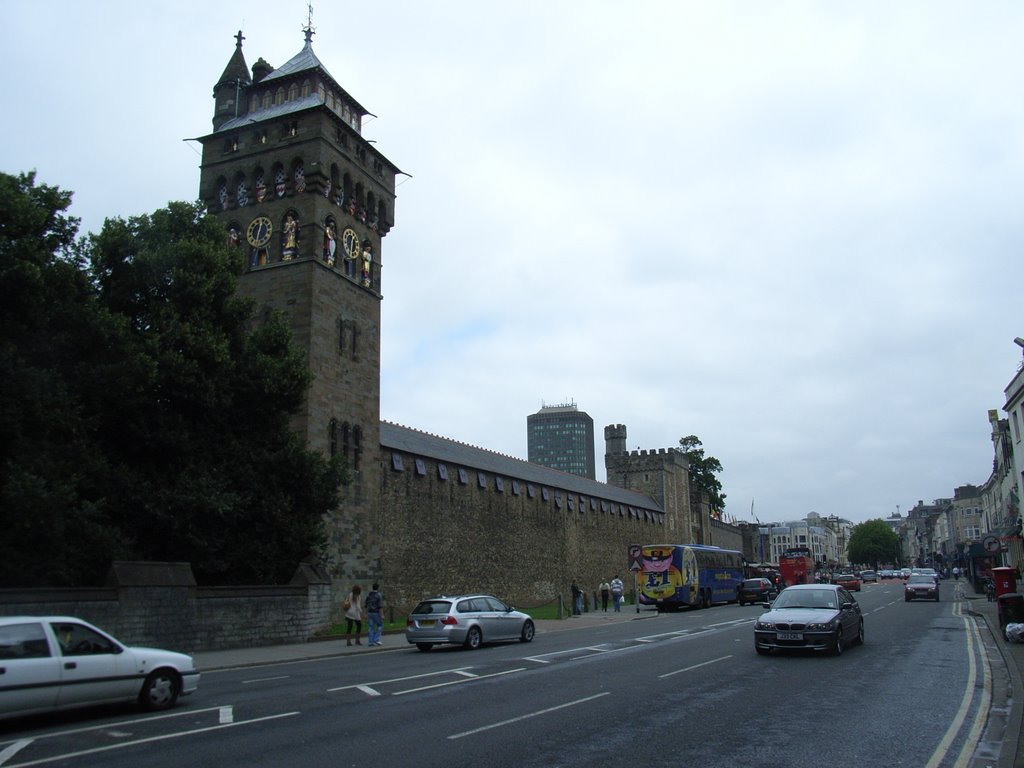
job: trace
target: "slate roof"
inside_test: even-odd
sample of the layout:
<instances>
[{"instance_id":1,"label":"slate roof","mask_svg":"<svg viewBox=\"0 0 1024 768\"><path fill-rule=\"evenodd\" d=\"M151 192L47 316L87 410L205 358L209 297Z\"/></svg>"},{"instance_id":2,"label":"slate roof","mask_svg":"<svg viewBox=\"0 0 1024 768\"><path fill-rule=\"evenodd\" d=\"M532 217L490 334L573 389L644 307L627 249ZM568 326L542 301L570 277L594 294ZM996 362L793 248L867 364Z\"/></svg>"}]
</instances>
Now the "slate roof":
<instances>
[{"instance_id":1,"label":"slate roof","mask_svg":"<svg viewBox=\"0 0 1024 768\"><path fill-rule=\"evenodd\" d=\"M217 133L243 128L253 123L261 122L322 105L324 100L316 93L312 93L307 96L252 111L226 121L217 129Z\"/></svg>"},{"instance_id":2,"label":"slate roof","mask_svg":"<svg viewBox=\"0 0 1024 768\"><path fill-rule=\"evenodd\" d=\"M432 459L450 464L487 472L543 486L660 513L664 511L654 499L643 494L545 467L491 451L381 420L380 427L380 441L383 448Z\"/></svg>"}]
</instances>

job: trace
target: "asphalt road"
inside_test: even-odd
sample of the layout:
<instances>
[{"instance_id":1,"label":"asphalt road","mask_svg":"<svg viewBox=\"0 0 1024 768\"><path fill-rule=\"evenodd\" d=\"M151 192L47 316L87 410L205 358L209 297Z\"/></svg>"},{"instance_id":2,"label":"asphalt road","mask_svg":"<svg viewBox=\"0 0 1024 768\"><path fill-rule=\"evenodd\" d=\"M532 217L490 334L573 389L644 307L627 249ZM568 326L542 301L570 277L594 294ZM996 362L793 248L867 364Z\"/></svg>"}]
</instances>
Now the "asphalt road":
<instances>
[{"instance_id":1,"label":"asphalt road","mask_svg":"<svg viewBox=\"0 0 1024 768\"><path fill-rule=\"evenodd\" d=\"M988 704L986 663L974 622L945 589L944 601L904 603L901 583L868 585L857 596L865 616L866 643L837 657L802 654L759 656L753 650L752 625L761 607L728 605L575 631L540 633L533 643L490 646L476 651L442 647L423 654L410 646L377 653L205 673L198 693L159 717L120 707L0 725L0 766L58 765L65 766L303 766L565 766L677 766L769 768L809 765L848 768L912 766L938 768L963 764L978 740Z\"/></svg>"}]
</instances>

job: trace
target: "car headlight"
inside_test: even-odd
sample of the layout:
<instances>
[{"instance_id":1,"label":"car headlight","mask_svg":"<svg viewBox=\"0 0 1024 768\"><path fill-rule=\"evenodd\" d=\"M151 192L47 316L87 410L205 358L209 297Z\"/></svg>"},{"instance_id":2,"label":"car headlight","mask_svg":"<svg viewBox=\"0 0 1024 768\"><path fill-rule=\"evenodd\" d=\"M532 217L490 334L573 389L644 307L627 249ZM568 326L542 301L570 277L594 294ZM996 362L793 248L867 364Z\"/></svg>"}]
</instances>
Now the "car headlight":
<instances>
[{"instance_id":1,"label":"car headlight","mask_svg":"<svg viewBox=\"0 0 1024 768\"><path fill-rule=\"evenodd\" d=\"M755 630L773 630L775 627L774 623L769 621L765 621L757 620L754 626Z\"/></svg>"},{"instance_id":2,"label":"car headlight","mask_svg":"<svg viewBox=\"0 0 1024 768\"><path fill-rule=\"evenodd\" d=\"M837 625L836 619L828 622L811 623L807 625L808 630L813 631L830 631L835 629Z\"/></svg>"}]
</instances>

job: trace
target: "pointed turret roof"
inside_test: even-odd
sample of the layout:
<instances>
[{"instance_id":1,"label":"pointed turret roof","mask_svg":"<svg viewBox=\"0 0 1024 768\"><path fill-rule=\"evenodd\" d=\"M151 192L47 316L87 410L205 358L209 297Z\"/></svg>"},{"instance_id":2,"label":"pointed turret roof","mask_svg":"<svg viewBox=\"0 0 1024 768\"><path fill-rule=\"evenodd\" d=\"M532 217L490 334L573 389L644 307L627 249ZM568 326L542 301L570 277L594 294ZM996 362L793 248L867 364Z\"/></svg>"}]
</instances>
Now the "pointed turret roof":
<instances>
[{"instance_id":1,"label":"pointed turret roof","mask_svg":"<svg viewBox=\"0 0 1024 768\"><path fill-rule=\"evenodd\" d=\"M245 39L240 29L236 36L236 48L230 59L215 88L226 83L247 85L251 83L251 79L248 68L242 50L242 41Z\"/></svg>"}]
</instances>

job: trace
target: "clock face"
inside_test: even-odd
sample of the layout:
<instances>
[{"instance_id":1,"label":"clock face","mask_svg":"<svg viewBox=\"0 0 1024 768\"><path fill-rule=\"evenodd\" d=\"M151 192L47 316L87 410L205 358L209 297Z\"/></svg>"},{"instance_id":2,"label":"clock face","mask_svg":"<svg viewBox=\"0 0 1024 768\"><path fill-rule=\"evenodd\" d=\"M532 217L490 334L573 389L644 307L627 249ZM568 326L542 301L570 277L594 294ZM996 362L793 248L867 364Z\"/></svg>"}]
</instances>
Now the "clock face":
<instances>
[{"instance_id":1,"label":"clock face","mask_svg":"<svg viewBox=\"0 0 1024 768\"><path fill-rule=\"evenodd\" d=\"M261 216L252 220L247 229L247 239L250 245L257 248L265 246L269 242L272 231L272 224L269 218Z\"/></svg>"},{"instance_id":2,"label":"clock face","mask_svg":"<svg viewBox=\"0 0 1024 768\"><path fill-rule=\"evenodd\" d=\"M355 231L347 227L343 232L341 238L341 242L344 255L350 259L355 259L361 254L361 247L359 239Z\"/></svg>"}]
</instances>

